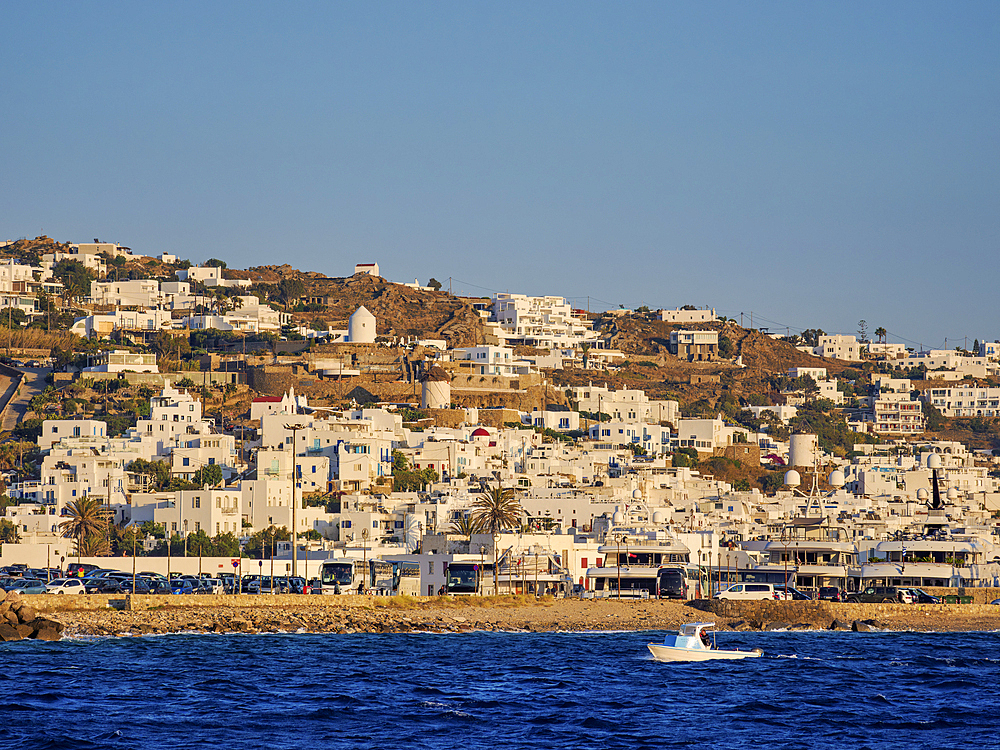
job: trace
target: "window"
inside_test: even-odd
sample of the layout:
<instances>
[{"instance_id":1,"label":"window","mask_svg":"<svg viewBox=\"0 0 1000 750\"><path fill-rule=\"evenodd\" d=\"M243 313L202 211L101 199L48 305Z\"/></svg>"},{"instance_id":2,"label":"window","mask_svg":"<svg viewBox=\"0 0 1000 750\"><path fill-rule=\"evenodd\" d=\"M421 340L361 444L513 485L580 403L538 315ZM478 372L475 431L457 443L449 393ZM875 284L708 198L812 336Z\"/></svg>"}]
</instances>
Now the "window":
<instances>
[{"instance_id":1,"label":"window","mask_svg":"<svg viewBox=\"0 0 1000 750\"><path fill-rule=\"evenodd\" d=\"M434 561L428 561L428 574L433 574L434 572Z\"/></svg>"},{"instance_id":2,"label":"window","mask_svg":"<svg viewBox=\"0 0 1000 750\"><path fill-rule=\"evenodd\" d=\"M187 456L182 459L182 465L185 466L189 466L190 464L190 460Z\"/></svg>"}]
</instances>

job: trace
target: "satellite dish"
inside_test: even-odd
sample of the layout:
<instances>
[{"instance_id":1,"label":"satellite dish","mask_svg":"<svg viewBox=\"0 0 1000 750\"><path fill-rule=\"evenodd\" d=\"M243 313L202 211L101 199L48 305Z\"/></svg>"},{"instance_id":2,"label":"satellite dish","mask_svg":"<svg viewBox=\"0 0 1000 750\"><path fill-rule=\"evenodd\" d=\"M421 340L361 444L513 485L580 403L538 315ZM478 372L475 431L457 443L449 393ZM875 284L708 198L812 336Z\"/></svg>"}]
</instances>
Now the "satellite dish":
<instances>
[{"instance_id":1,"label":"satellite dish","mask_svg":"<svg viewBox=\"0 0 1000 750\"><path fill-rule=\"evenodd\" d=\"M617 525L621 525L624 521L624 515L621 511L617 511L612 515L612 520L613 524Z\"/></svg>"},{"instance_id":2,"label":"satellite dish","mask_svg":"<svg viewBox=\"0 0 1000 750\"><path fill-rule=\"evenodd\" d=\"M632 493L632 498L637 500L641 500L642 498L642 494L641 490L637 489L635 489Z\"/></svg>"},{"instance_id":3,"label":"satellite dish","mask_svg":"<svg viewBox=\"0 0 1000 750\"><path fill-rule=\"evenodd\" d=\"M952 487L947 490L947 499L950 501L954 501L958 499L959 493L957 489Z\"/></svg>"},{"instance_id":4,"label":"satellite dish","mask_svg":"<svg viewBox=\"0 0 1000 750\"><path fill-rule=\"evenodd\" d=\"M941 458L938 454L934 453L929 456L927 460L927 468L934 470L942 468L942 462Z\"/></svg>"},{"instance_id":5,"label":"satellite dish","mask_svg":"<svg viewBox=\"0 0 1000 750\"><path fill-rule=\"evenodd\" d=\"M926 501L929 495L928 490L921 488L917 490L916 496L918 500Z\"/></svg>"},{"instance_id":6,"label":"satellite dish","mask_svg":"<svg viewBox=\"0 0 1000 750\"><path fill-rule=\"evenodd\" d=\"M793 469L785 473L784 478L784 483L788 486L793 487L798 487L801 483L801 479L799 473Z\"/></svg>"},{"instance_id":7,"label":"satellite dish","mask_svg":"<svg viewBox=\"0 0 1000 750\"><path fill-rule=\"evenodd\" d=\"M844 472L838 469L831 472L828 479L829 484L833 487L838 488L843 487L846 482Z\"/></svg>"}]
</instances>

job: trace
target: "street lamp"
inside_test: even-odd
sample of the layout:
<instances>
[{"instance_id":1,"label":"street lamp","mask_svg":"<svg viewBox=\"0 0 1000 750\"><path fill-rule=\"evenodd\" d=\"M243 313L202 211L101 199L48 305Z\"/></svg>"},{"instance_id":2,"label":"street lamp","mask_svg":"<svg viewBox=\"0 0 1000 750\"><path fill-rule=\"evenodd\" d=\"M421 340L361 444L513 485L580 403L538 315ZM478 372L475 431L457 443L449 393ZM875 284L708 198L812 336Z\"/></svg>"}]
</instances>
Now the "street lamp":
<instances>
[{"instance_id":1,"label":"street lamp","mask_svg":"<svg viewBox=\"0 0 1000 750\"><path fill-rule=\"evenodd\" d=\"M483 595L482 586L484 565L485 545L480 545L480 555L481 559L480 564L479 574L477 578L477 594Z\"/></svg>"}]
</instances>

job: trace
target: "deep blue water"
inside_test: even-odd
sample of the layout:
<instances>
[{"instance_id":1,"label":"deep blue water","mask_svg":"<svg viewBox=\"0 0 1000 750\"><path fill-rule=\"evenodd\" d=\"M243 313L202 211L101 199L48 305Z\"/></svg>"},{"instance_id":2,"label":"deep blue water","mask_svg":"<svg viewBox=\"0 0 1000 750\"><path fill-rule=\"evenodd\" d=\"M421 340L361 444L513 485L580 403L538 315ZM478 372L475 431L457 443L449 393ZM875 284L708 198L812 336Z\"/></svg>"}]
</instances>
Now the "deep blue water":
<instances>
[{"instance_id":1,"label":"deep blue water","mask_svg":"<svg viewBox=\"0 0 1000 750\"><path fill-rule=\"evenodd\" d=\"M663 638L661 633L286 635L177 635L157 637L0 643L0 748L338 748L670 748L674 747L861 748L999 748L1000 736L1000 634L846 633L720 633L720 647L762 647L765 657L730 663L671 665L651 661L645 643Z\"/></svg>"}]
</instances>

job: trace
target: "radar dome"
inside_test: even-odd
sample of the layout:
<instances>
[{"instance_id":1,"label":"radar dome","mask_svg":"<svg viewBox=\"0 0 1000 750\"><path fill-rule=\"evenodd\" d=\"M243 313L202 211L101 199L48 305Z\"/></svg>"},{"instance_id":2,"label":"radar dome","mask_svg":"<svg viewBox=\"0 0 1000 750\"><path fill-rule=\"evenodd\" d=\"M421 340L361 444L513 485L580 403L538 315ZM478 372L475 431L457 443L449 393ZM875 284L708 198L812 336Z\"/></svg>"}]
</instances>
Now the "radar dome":
<instances>
[{"instance_id":1,"label":"radar dome","mask_svg":"<svg viewBox=\"0 0 1000 750\"><path fill-rule=\"evenodd\" d=\"M793 469L785 473L784 478L784 483L791 487L796 487L800 485L801 481L800 475L797 471Z\"/></svg>"},{"instance_id":2,"label":"radar dome","mask_svg":"<svg viewBox=\"0 0 1000 750\"><path fill-rule=\"evenodd\" d=\"M957 489L952 487L947 490L947 499L951 501L957 500L959 496L959 493Z\"/></svg>"},{"instance_id":3,"label":"radar dome","mask_svg":"<svg viewBox=\"0 0 1000 750\"><path fill-rule=\"evenodd\" d=\"M637 500L642 498L642 494L641 490L637 489L635 489L632 493L632 498Z\"/></svg>"},{"instance_id":4,"label":"radar dome","mask_svg":"<svg viewBox=\"0 0 1000 750\"><path fill-rule=\"evenodd\" d=\"M617 511L612 515L612 520L613 524L618 525L623 524L625 519L624 515L621 511Z\"/></svg>"},{"instance_id":5,"label":"radar dome","mask_svg":"<svg viewBox=\"0 0 1000 750\"><path fill-rule=\"evenodd\" d=\"M838 469L831 472L828 479L829 484L833 487L838 488L843 487L846 482L844 472Z\"/></svg>"},{"instance_id":6,"label":"radar dome","mask_svg":"<svg viewBox=\"0 0 1000 750\"><path fill-rule=\"evenodd\" d=\"M925 500L928 498L929 494L927 490L923 488L919 488L916 494L918 500Z\"/></svg>"},{"instance_id":7,"label":"radar dome","mask_svg":"<svg viewBox=\"0 0 1000 750\"><path fill-rule=\"evenodd\" d=\"M666 522L666 514L662 511L657 511L653 513L653 522L656 524L662 524Z\"/></svg>"},{"instance_id":8,"label":"radar dome","mask_svg":"<svg viewBox=\"0 0 1000 750\"><path fill-rule=\"evenodd\" d=\"M927 460L927 467L931 469L940 469L942 466L942 460L938 454L931 454Z\"/></svg>"}]
</instances>

